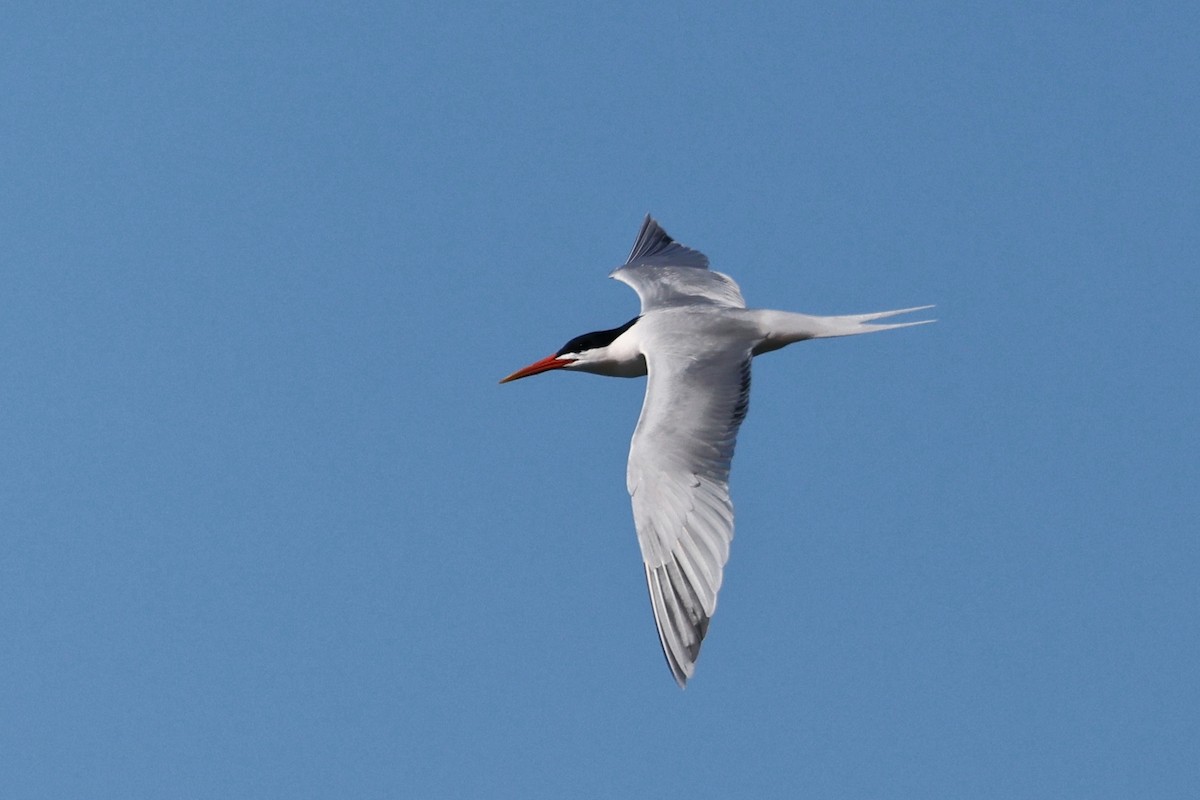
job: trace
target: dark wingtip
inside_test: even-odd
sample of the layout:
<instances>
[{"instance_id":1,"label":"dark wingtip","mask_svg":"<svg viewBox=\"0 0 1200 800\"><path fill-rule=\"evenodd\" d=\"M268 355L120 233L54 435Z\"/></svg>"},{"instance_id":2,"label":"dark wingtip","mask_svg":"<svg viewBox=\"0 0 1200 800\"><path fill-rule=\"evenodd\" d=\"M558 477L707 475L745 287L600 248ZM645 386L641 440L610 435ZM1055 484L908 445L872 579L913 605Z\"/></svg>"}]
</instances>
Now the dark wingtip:
<instances>
[{"instance_id":1,"label":"dark wingtip","mask_svg":"<svg viewBox=\"0 0 1200 800\"><path fill-rule=\"evenodd\" d=\"M651 215L647 214L625 264L629 264L648 259L657 259L677 265L707 269L709 265L708 258L702 253L679 243L668 234Z\"/></svg>"},{"instance_id":2,"label":"dark wingtip","mask_svg":"<svg viewBox=\"0 0 1200 800\"><path fill-rule=\"evenodd\" d=\"M682 666L672 656L664 645L663 650L670 670L675 681L681 690L685 689L690 676L683 670Z\"/></svg>"},{"instance_id":3,"label":"dark wingtip","mask_svg":"<svg viewBox=\"0 0 1200 800\"><path fill-rule=\"evenodd\" d=\"M632 262L637 258L653 255L662 251L675 242L648 212L644 219L634 244L627 259L627 263Z\"/></svg>"}]
</instances>

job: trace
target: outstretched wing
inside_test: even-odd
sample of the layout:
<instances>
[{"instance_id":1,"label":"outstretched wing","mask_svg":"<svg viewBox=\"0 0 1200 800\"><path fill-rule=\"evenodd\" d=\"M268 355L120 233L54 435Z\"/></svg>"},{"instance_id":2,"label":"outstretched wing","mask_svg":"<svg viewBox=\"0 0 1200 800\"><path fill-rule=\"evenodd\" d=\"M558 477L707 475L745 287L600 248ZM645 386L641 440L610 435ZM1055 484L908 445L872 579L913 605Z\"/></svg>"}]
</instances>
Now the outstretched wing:
<instances>
[{"instance_id":1,"label":"outstretched wing","mask_svg":"<svg viewBox=\"0 0 1200 800\"><path fill-rule=\"evenodd\" d=\"M682 687L690 677L716 603L733 533L733 510L728 491L728 478L737 433L748 407L751 353L747 350L732 350L700 358L647 354L648 376L646 396L629 455L627 480L652 606L663 650L676 681Z\"/></svg>"},{"instance_id":2,"label":"outstretched wing","mask_svg":"<svg viewBox=\"0 0 1200 800\"><path fill-rule=\"evenodd\" d=\"M730 277L708 270L708 259L704 254L676 242L647 214L626 264L609 275L631 286L641 298L642 314L655 309L683 305L706 304L743 308L745 304L737 285Z\"/></svg>"}]
</instances>

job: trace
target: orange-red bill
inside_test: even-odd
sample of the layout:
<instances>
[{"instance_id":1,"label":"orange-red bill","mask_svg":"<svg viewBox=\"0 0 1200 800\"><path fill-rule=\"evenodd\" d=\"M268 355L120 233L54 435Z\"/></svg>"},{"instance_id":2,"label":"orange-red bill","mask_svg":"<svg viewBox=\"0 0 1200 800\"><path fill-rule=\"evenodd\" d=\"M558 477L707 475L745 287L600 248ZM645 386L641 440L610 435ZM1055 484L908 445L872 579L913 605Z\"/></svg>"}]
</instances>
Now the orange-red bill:
<instances>
[{"instance_id":1,"label":"orange-red bill","mask_svg":"<svg viewBox=\"0 0 1200 800\"><path fill-rule=\"evenodd\" d=\"M500 380L500 383L505 383L551 370L565 367L572 363L571 359L564 359L560 360L557 355L552 355L525 367Z\"/></svg>"}]
</instances>

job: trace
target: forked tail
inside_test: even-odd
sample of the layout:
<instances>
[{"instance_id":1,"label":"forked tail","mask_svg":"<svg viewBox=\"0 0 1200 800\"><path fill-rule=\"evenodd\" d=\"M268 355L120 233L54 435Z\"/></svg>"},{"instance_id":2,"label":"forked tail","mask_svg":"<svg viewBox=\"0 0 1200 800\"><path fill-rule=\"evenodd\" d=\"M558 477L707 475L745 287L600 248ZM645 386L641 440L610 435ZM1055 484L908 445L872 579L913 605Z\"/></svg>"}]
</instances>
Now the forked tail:
<instances>
[{"instance_id":1,"label":"forked tail","mask_svg":"<svg viewBox=\"0 0 1200 800\"><path fill-rule=\"evenodd\" d=\"M759 319L766 333L764 340L753 352L757 354L777 349L791 343L816 338L826 338L870 333L932 323L934 319L881 324L873 324L875 321L913 312L929 309L932 305L863 314L838 316L818 316L782 311L761 311Z\"/></svg>"},{"instance_id":2,"label":"forked tail","mask_svg":"<svg viewBox=\"0 0 1200 800\"><path fill-rule=\"evenodd\" d=\"M904 314L929 309L931 305L896 310L854 315L822 317L808 317L816 323L817 332L811 338L820 338L862 334L932 323L934 319L884 324L871 324L876 320L885 319Z\"/></svg>"}]
</instances>

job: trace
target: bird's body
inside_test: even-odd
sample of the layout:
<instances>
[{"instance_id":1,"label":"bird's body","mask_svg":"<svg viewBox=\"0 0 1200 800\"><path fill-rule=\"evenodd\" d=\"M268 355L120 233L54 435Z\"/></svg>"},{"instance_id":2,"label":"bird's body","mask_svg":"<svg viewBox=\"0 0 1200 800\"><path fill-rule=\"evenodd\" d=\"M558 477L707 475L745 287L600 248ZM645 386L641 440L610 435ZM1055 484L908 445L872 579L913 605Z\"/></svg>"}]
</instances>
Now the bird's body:
<instances>
[{"instance_id":1,"label":"bird's body","mask_svg":"<svg viewBox=\"0 0 1200 800\"><path fill-rule=\"evenodd\" d=\"M645 399L629 452L627 481L653 609L663 649L675 680L683 686L691 675L715 605L733 534L733 510L727 487L737 432L748 408L751 358L805 339L851 335L916 325L926 321L878 325L871 322L926 307L851 316L821 317L789 312L746 308L738 287L729 277L709 270L707 257L672 240L648 215L626 264L611 275L635 289L642 302L642 314L620 327L575 337L556 353L505 378L504 382L558 368L616 377L648 376Z\"/></svg>"}]
</instances>

